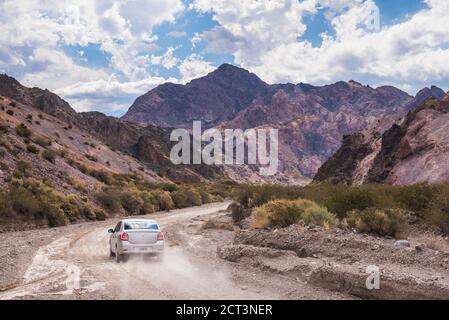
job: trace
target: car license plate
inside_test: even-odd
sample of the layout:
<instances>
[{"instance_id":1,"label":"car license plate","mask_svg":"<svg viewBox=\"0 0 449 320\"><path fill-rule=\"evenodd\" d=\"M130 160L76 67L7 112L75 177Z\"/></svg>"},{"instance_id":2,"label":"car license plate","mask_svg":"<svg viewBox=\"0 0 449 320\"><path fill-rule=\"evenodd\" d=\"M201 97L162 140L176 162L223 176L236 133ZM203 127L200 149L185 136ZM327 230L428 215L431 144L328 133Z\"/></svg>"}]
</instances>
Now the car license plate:
<instances>
[{"instance_id":1,"label":"car license plate","mask_svg":"<svg viewBox=\"0 0 449 320\"><path fill-rule=\"evenodd\" d=\"M148 248L140 248L140 251L148 251Z\"/></svg>"}]
</instances>

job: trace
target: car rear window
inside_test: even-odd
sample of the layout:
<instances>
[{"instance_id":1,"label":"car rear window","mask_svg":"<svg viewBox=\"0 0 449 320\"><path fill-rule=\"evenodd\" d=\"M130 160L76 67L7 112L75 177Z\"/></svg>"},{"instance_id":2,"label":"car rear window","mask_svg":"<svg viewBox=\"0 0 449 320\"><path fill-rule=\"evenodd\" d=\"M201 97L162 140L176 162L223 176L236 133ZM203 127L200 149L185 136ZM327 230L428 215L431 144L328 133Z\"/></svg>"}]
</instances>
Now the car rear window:
<instances>
[{"instance_id":1,"label":"car rear window","mask_svg":"<svg viewBox=\"0 0 449 320\"><path fill-rule=\"evenodd\" d=\"M124 226L124 230L132 230L136 229L151 230L159 230L159 226L155 223L148 222L142 221L138 221L134 222L125 222Z\"/></svg>"}]
</instances>

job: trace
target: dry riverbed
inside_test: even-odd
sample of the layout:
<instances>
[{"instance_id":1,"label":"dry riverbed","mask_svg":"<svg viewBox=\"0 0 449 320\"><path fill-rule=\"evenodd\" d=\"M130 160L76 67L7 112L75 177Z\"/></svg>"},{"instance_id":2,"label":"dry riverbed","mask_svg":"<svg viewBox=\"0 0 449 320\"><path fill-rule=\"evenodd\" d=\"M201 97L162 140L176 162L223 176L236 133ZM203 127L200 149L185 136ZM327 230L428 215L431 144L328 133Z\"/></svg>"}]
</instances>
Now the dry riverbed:
<instances>
[{"instance_id":1,"label":"dry riverbed","mask_svg":"<svg viewBox=\"0 0 449 320\"><path fill-rule=\"evenodd\" d=\"M0 234L0 299L347 299L370 298L449 298L448 261L449 254L443 246L436 250L413 239L410 247L396 247L394 240L377 238L334 229L313 228L299 225L277 230L242 230L233 226L229 213L225 210L230 202L223 202L150 215L160 223L166 234L166 257L163 262L137 258L118 264L108 257L108 228L114 226L116 219L111 219L103 222L85 223L58 228L6 233ZM380 290L370 290L366 289L366 268L373 265L380 267Z\"/></svg>"}]
</instances>

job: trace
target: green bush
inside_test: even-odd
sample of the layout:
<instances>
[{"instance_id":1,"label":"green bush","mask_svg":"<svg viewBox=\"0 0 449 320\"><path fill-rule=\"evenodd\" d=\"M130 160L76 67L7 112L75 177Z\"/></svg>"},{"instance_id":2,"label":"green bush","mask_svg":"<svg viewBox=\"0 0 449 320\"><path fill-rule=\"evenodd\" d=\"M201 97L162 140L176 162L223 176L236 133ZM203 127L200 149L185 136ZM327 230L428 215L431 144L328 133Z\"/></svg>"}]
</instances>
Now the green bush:
<instances>
[{"instance_id":1,"label":"green bush","mask_svg":"<svg viewBox=\"0 0 449 320\"><path fill-rule=\"evenodd\" d=\"M185 208L190 206L190 203L186 193L183 191L180 190L173 192L171 195L173 201L176 208Z\"/></svg>"},{"instance_id":2,"label":"green bush","mask_svg":"<svg viewBox=\"0 0 449 320\"><path fill-rule=\"evenodd\" d=\"M296 200L287 200L281 199L279 200L273 200L261 206L254 209L255 226L258 227L274 227L272 226L285 227L297 223L301 218L305 211L314 207L319 207L316 203L309 200L300 199Z\"/></svg>"},{"instance_id":3,"label":"green bush","mask_svg":"<svg viewBox=\"0 0 449 320\"><path fill-rule=\"evenodd\" d=\"M143 191L140 196L143 201L143 204L141 208L141 214L149 214L159 210L158 200L157 199L151 192L147 191Z\"/></svg>"},{"instance_id":4,"label":"green bush","mask_svg":"<svg viewBox=\"0 0 449 320\"><path fill-rule=\"evenodd\" d=\"M406 212L402 209L394 208L390 209L367 208L363 210L354 210L349 213L347 218L347 222L350 227L355 228L358 232L365 233L369 233L381 236L392 236L398 239L407 239L409 228Z\"/></svg>"},{"instance_id":5,"label":"green bush","mask_svg":"<svg viewBox=\"0 0 449 320\"><path fill-rule=\"evenodd\" d=\"M141 209L144 203L144 201L136 194L131 192L125 191L121 194L120 198L121 204L123 208L128 214L133 215L138 213Z\"/></svg>"},{"instance_id":6,"label":"green bush","mask_svg":"<svg viewBox=\"0 0 449 320\"><path fill-rule=\"evenodd\" d=\"M120 192L116 190L110 189L106 189L102 191L95 194L96 199L101 205L104 209L111 213L115 213L119 211L121 207L120 196Z\"/></svg>"},{"instance_id":7,"label":"green bush","mask_svg":"<svg viewBox=\"0 0 449 320\"><path fill-rule=\"evenodd\" d=\"M374 194L371 190L364 188L354 187L356 188L343 188L339 190L336 194L325 202L325 205L330 211L335 212L340 219L344 218L349 211L354 210L363 210L367 208L375 206Z\"/></svg>"},{"instance_id":8,"label":"green bush","mask_svg":"<svg viewBox=\"0 0 449 320\"><path fill-rule=\"evenodd\" d=\"M434 193L432 200L432 202L429 207L425 212L424 217L426 223L433 227L434 227L446 235L449 234L449 185L444 185L439 187L437 192Z\"/></svg>"},{"instance_id":9,"label":"green bush","mask_svg":"<svg viewBox=\"0 0 449 320\"><path fill-rule=\"evenodd\" d=\"M322 226L327 227L334 227L338 226L339 222L337 218L333 213L329 212L327 208L323 207L314 207L307 208L301 216L301 220L302 220L307 224Z\"/></svg>"}]
</instances>

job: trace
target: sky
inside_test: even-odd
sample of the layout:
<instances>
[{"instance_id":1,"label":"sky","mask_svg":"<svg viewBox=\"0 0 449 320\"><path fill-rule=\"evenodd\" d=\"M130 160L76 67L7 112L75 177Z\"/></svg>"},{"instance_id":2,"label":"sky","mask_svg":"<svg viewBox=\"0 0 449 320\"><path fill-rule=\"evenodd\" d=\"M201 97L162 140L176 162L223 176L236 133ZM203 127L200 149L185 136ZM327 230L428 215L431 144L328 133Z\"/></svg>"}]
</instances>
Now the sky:
<instances>
[{"instance_id":1,"label":"sky","mask_svg":"<svg viewBox=\"0 0 449 320\"><path fill-rule=\"evenodd\" d=\"M138 96L165 82L184 83L207 74L223 63L231 63L253 72L268 83L308 83L316 85L352 80L371 86L394 85L413 95L424 86L436 85L449 90L449 1L445 0L123 0L0 0L0 72L13 76L25 85L47 88L63 97L78 111L99 111L116 116L122 115Z\"/></svg>"}]
</instances>

